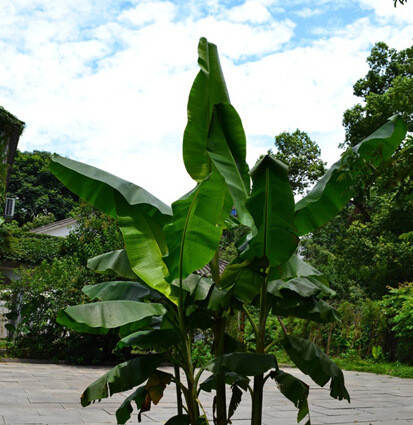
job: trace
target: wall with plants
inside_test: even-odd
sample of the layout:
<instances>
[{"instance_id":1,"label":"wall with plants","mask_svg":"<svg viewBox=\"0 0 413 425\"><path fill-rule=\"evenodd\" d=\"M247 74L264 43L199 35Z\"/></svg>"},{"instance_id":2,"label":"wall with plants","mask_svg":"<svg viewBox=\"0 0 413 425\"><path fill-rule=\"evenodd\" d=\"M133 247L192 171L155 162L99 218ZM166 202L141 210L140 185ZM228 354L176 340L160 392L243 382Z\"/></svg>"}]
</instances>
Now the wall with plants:
<instances>
[{"instance_id":1,"label":"wall with plants","mask_svg":"<svg viewBox=\"0 0 413 425\"><path fill-rule=\"evenodd\" d=\"M13 138L16 145L19 137L22 133L24 129L24 123L0 106L0 194L1 204L3 203L3 196L5 195L6 183L9 168L9 164L7 163L7 159L9 151L9 147L10 139ZM1 205L1 212L3 211L3 205Z\"/></svg>"},{"instance_id":2,"label":"wall with plants","mask_svg":"<svg viewBox=\"0 0 413 425\"><path fill-rule=\"evenodd\" d=\"M62 239L60 238L47 235L30 233L26 232L18 226L16 222L3 225L0 229L0 238L2 242L0 246L0 261L9 261L32 266L40 263L44 260L51 261L59 254L62 244Z\"/></svg>"}]
</instances>

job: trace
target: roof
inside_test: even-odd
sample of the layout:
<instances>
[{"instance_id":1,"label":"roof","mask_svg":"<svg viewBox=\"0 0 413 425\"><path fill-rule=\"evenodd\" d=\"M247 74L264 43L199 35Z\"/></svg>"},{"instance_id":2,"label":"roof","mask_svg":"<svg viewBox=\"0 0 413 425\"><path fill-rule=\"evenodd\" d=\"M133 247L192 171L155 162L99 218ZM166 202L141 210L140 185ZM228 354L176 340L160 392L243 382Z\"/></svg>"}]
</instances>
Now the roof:
<instances>
[{"instance_id":1,"label":"roof","mask_svg":"<svg viewBox=\"0 0 413 425\"><path fill-rule=\"evenodd\" d=\"M29 230L30 233L49 234L53 233L55 230L66 227L66 228L73 227L77 224L77 221L73 218L69 218L61 220L46 225Z\"/></svg>"}]
</instances>

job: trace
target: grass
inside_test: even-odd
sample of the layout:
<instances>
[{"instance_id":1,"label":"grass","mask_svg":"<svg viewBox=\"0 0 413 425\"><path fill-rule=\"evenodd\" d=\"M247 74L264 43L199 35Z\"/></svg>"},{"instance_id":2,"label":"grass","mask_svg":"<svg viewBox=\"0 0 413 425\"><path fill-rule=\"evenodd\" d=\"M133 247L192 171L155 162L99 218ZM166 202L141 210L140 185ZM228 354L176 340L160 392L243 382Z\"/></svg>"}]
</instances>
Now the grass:
<instances>
[{"instance_id":1,"label":"grass","mask_svg":"<svg viewBox=\"0 0 413 425\"><path fill-rule=\"evenodd\" d=\"M366 360L359 359L355 360L351 360L339 358L335 358L334 361L339 367L345 370L352 371L368 372L371 373L387 375L403 378L408 378L413 379L413 366L409 366L398 362L389 362L381 361L379 362L371 360L366 359Z\"/></svg>"}]
</instances>

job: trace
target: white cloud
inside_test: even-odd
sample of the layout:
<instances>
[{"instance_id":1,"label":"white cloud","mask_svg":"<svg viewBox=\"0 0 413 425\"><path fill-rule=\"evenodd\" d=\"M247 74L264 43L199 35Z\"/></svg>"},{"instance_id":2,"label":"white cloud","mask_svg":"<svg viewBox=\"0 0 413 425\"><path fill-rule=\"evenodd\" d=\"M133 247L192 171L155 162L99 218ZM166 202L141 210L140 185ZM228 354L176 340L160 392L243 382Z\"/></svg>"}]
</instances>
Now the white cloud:
<instances>
[{"instance_id":1,"label":"white cloud","mask_svg":"<svg viewBox=\"0 0 413 425\"><path fill-rule=\"evenodd\" d=\"M296 12L296 15L302 18L309 18L323 13L322 9L307 8L303 8Z\"/></svg>"},{"instance_id":2,"label":"white cloud","mask_svg":"<svg viewBox=\"0 0 413 425\"><path fill-rule=\"evenodd\" d=\"M147 2L138 4L135 8L127 10L121 13L119 17L119 21L125 21L132 24L140 26L144 24L153 23L169 22L174 19L175 15L175 6L172 2L166 1L158 2Z\"/></svg>"},{"instance_id":3,"label":"white cloud","mask_svg":"<svg viewBox=\"0 0 413 425\"><path fill-rule=\"evenodd\" d=\"M192 82L197 72L197 40L202 35L217 44L232 101L240 114L250 143L248 157L252 166L257 157L273 145L273 137L281 131L294 131L297 127L310 133L322 146L325 158L331 161L336 159L336 147L343 137L341 122L343 112L357 101L352 94L352 84L367 72L366 58L373 43L382 40L397 48L403 48L411 44L412 25L405 17L403 22L396 16L390 0L385 0L391 16L383 20L380 0L367 19L356 19L349 25L324 34L304 47L294 48L292 42L297 29L293 13L280 1L251 0L227 10L222 3L212 0L207 3L188 2L183 6L170 2L137 1L127 10L118 10L112 1L78 0L56 2L17 0L6 4L6 9L0 8L0 75L0 104L26 122L28 126L20 141L20 149L44 149L57 152L100 167L143 186L165 201L171 202L193 186L184 169L181 157L182 136L186 123L186 103ZM281 6L286 8L281 20L274 20L274 10ZM397 13L407 13L411 6L397 7ZM314 3L314 10L324 4L333 4L325 0ZM303 5L303 14L309 4L307 0Z\"/></svg>"},{"instance_id":4,"label":"white cloud","mask_svg":"<svg viewBox=\"0 0 413 425\"><path fill-rule=\"evenodd\" d=\"M262 23L267 22L271 19L271 15L265 6L258 1L252 0L248 0L243 4L239 6L233 7L227 11L227 17L230 21L235 22L249 22L254 24L258 24Z\"/></svg>"},{"instance_id":5,"label":"white cloud","mask_svg":"<svg viewBox=\"0 0 413 425\"><path fill-rule=\"evenodd\" d=\"M397 4L399 5L394 8L394 3L389 0L376 0L372 1L366 0L359 0L360 5L364 8L368 10L373 10L376 16L380 21L381 24L391 23L394 25L413 24L413 9L412 4L408 2L404 5Z\"/></svg>"}]
</instances>

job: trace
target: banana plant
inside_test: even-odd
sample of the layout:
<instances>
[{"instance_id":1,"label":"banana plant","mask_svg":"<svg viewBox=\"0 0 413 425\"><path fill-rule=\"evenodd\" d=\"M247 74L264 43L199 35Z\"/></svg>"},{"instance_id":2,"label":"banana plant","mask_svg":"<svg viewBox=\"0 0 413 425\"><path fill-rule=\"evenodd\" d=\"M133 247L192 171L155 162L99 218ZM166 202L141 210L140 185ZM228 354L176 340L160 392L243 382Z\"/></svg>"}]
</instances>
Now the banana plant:
<instances>
[{"instance_id":1,"label":"banana plant","mask_svg":"<svg viewBox=\"0 0 413 425\"><path fill-rule=\"evenodd\" d=\"M229 424L244 392L248 391L252 399L251 425L261 425L264 384L272 379L281 391L298 409L297 422L304 420L309 424L308 385L279 368L276 358L270 351L276 342L283 347L297 367L321 387L330 382L330 396L351 401L341 371L316 345L288 333L283 323L283 317L291 316L323 323L339 320L339 315L324 299L334 295L323 275L296 256L299 238L332 219L351 200L359 171L355 159L377 165L392 155L405 136L406 126L396 116L341 158L303 199L296 203L288 180L288 167L266 155L250 172L246 160L246 139L241 120L231 103L215 45L202 38L198 48L200 70L191 88L188 104L188 122L183 139L183 156L186 169L195 182L195 187L169 207L140 187L90 166L57 156L52 159L51 170L72 191L117 220L125 240L125 249L105 254L89 261L88 266L97 272L116 276L116 280L84 288L92 303L67 308L58 315L59 322L77 331L104 334L115 328L120 336L119 347L136 347L153 350L150 354L121 363L86 389L80 401L84 406L118 392L138 387L117 410L118 424L129 420L135 402L140 416L161 400L164 389L172 382L176 384L177 412L166 424L200 425L209 423L205 408L199 401L199 391L215 392L212 420L215 425ZM250 228L250 232L239 246L238 255L220 272L219 245L223 229L229 224L231 208L235 205L240 223ZM255 334L256 352L247 352L246 347L226 334L226 319L237 309L245 312ZM192 338L195 331L212 329L214 359L195 371L191 358ZM267 321L269 315L276 315L285 334L282 340L268 342ZM164 360L174 365L174 375L157 369ZM210 277L199 276L196 271L208 266ZM251 312L252 305L258 310L258 321ZM203 371L212 373L201 383ZM185 376L185 383L180 377L181 369ZM227 390L231 395L227 404Z\"/></svg>"}]
</instances>

